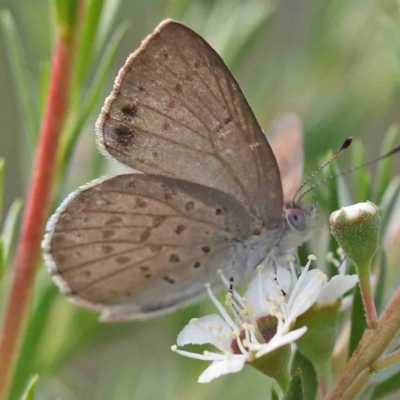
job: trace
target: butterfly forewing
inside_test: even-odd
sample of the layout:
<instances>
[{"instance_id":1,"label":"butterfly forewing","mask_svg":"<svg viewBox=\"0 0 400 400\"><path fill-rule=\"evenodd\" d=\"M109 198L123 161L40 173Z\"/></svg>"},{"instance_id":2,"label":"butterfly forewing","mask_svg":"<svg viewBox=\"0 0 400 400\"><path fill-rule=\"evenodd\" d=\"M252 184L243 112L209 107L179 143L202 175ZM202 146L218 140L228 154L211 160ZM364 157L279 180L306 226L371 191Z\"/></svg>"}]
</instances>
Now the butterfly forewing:
<instances>
[{"instance_id":1,"label":"butterfly forewing","mask_svg":"<svg viewBox=\"0 0 400 400\"><path fill-rule=\"evenodd\" d=\"M202 187L195 184L165 177L139 174L125 174L101 181L93 182L65 202L51 222L50 232L45 241L46 256L52 273L66 295L79 303L105 311L107 319L117 319L153 313L165 310L196 296L203 291L204 282L217 280L217 268L224 268L235 277L232 262L241 263L235 246L251 235L252 223L244 207L231 196L215 189Z\"/></svg>"},{"instance_id":2,"label":"butterfly forewing","mask_svg":"<svg viewBox=\"0 0 400 400\"><path fill-rule=\"evenodd\" d=\"M107 100L97 124L98 139L103 150L119 161L140 171L177 178L218 189L235 197L245 208L253 220L270 228L278 225L281 220L283 205L283 197L278 166L268 143L237 83L220 57L201 37L185 26L172 21L165 21L156 30L129 59L118 75L113 92Z\"/></svg>"}]
</instances>

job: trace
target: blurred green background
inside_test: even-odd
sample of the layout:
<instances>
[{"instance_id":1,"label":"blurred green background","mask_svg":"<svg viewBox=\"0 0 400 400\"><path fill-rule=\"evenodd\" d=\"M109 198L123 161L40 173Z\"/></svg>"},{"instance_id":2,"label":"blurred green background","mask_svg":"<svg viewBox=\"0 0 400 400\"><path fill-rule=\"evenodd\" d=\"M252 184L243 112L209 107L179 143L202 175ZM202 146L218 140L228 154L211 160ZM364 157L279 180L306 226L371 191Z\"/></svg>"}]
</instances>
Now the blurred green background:
<instances>
[{"instance_id":1,"label":"blurred green background","mask_svg":"<svg viewBox=\"0 0 400 400\"><path fill-rule=\"evenodd\" d=\"M98 154L94 142L94 123L105 97L111 91L113 79L127 57L163 18L169 17L184 22L203 36L220 54L232 70L263 128L267 132L273 119L283 112L296 111L304 121L306 170L311 172L330 148L336 149L347 136L363 136L371 157L377 155L382 136L393 123L399 122L400 88L400 51L399 14L397 1L345 0L326 1L312 0L286 0L278 1L256 0L104 0L103 12L87 75L90 82L102 52L119 25L127 21L129 28L117 52L89 119L83 126L70 163L56 195L55 205L70 192L90 180L116 168ZM240 375L223 377L207 385L196 384L197 377L207 364L178 356L170 351L177 334L190 318L212 311L211 305L206 302L155 320L104 325L97 322L95 314L67 303L60 295L42 266L37 281L32 314L11 398L18 399L27 379L35 373L40 375L36 399L61 399L70 400L93 399L158 399L269 399L269 384L267 379L249 367ZM4 210L8 209L14 199L23 198L31 170L32 150L26 131L26 122L20 108L13 78L13 70L7 56L3 33L0 38L0 155L6 162ZM49 2L45 0L0 0L0 8L9 10L15 21L25 53L24 66L32 76L32 84L39 94L48 67L54 36ZM5 289L0 296L0 311L4 305ZM43 101L38 94L37 103ZM344 156L343 165L349 162Z\"/></svg>"}]
</instances>

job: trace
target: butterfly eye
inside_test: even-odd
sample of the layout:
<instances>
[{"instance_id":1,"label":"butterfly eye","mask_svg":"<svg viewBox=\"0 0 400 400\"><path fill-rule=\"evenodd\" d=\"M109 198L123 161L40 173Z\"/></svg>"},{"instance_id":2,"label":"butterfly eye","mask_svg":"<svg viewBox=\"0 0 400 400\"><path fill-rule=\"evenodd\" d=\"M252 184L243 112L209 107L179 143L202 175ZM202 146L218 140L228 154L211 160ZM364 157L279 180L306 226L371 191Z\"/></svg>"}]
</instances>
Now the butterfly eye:
<instances>
[{"instance_id":1,"label":"butterfly eye","mask_svg":"<svg viewBox=\"0 0 400 400\"><path fill-rule=\"evenodd\" d=\"M305 212L301 209L295 208L291 208L286 210L286 216L287 220L291 226L297 230L302 231L306 228L306 217Z\"/></svg>"}]
</instances>

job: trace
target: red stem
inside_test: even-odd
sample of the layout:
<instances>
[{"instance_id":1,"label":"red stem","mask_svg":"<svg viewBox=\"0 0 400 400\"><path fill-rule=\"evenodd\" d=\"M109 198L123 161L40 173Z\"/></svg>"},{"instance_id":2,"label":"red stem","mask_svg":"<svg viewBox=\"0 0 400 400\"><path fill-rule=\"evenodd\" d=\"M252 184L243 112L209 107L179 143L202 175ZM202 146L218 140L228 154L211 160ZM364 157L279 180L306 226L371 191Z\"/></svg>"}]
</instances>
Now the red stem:
<instances>
[{"instance_id":1,"label":"red stem","mask_svg":"<svg viewBox=\"0 0 400 400\"><path fill-rule=\"evenodd\" d=\"M59 139L67 109L69 84L71 74L73 49L73 40L63 40L59 38L54 49L47 103L40 133L26 205L19 243L17 250L13 280L3 320L0 343L0 399L6 400L13 373L14 367L25 326L25 319L32 292L36 270L40 254L40 243L42 238L51 196L51 189L56 166L56 162Z\"/></svg>"}]
</instances>

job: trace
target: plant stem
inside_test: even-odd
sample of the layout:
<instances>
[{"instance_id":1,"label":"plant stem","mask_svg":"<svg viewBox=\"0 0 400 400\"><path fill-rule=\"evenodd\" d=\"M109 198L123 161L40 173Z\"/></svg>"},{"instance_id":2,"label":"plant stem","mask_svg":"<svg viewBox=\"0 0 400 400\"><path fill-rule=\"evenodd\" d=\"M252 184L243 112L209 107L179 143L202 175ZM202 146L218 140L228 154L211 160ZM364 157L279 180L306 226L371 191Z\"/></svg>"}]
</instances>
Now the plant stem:
<instances>
[{"instance_id":1,"label":"plant stem","mask_svg":"<svg viewBox=\"0 0 400 400\"><path fill-rule=\"evenodd\" d=\"M362 371L350 386L345 392L341 400L354 400L366 384L367 384L372 373L371 369L367 368Z\"/></svg>"},{"instance_id":2,"label":"plant stem","mask_svg":"<svg viewBox=\"0 0 400 400\"><path fill-rule=\"evenodd\" d=\"M376 329L372 331L366 331L363 336L357 348L348 362L346 366L337 380L333 388L324 400L336 400L343 399L343 395L363 371L368 368L371 372L376 361L383 353L399 331L400 327L400 289L398 289L387 306L378 322Z\"/></svg>"},{"instance_id":3,"label":"plant stem","mask_svg":"<svg viewBox=\"0 0 400 400\"><path fill-rule=\"evenodd\" d=\"M400 362L400 350L398 350L386 356L381 358L376 362L374 363L373 367L375 370L388 368L389 367L399 362Z\"/></svg>"},{"instance_id":4,"label":"plant stem","mask_svg":"<svg viewBox=\"0 0 400 400\"><path fill-rule=\"evenodd\" d=\"M16 360L26 324L26 316L32 293L35 275L40 254L40 244L42 237L51 195L51 190L56 164L56 158L59 139L67 109L74 43L73 35L67 35L63 32L62 37L58 36L53 56L48 95L40 133L26 205L16 257L13 279L3 320L0 342L0 400L6 400L13 374L14 366Z\"/></svg>"},{"instance_id":5,"label":"plant stem","mask_svg":"<svg viewBox=\"0 0 400 400\"><path fill-rule=\"evenodd\" d=\"M357 265L357 270L359 278L359 283L362 297L368 326L371 330L376 328L378 319L373 295L370 280L371 279L370 274L370 265L361 268Z\"/></svg>"}]
</instances>

